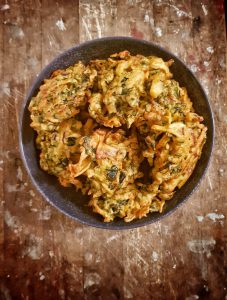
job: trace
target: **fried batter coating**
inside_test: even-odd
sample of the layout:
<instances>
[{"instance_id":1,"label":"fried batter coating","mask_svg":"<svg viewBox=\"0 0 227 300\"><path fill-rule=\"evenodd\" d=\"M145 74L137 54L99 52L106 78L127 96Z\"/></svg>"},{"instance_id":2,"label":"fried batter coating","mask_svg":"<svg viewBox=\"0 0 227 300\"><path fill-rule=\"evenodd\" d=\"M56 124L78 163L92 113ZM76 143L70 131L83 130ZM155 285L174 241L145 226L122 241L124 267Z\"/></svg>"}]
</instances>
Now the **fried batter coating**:
<instances>
[{"instance_id":1,"label":"fried batter coating","mask_svg":"<svg viewBox=\"0 0 227 300\"><path fill-rule=\"evenodd\" d=\"M144 217L153 212L162 212L165 207L165 201L170 200L173 196L176 190L181 188L191 175L201 155L206 138L207 127L203 123L203 118L195 113L186 89L180 86L178 82L173 79L169 67L173 64L173 59L165 63L160 57L137 55L133 56L127 50L111 55L107 60L93 60L86 66L80 62L64 70L56 70L49 79L45 80L36 97L32 98L29 108L32 122L31 126L38 133L36 141L37 146L40 151L40 165L43 170L57 177L63 186L73 185L83 193L90 196L89 206L97 213L103 216L105 222L109 222L117 218L123 218L125 222ZM145 163L149 167L145 172L141 167Z\"/></svg>"},{"instance_id":2,"label":"fried batter coating","mask_svg":"<svg viewBox=\"0 0 227 300\"><path fill-rule=\"evenodd\" d=\"M86 106L87 100L91 93L90 89L92 88L94 80L96 76L96 70L84 66L80 61L79 63L64 70L60 70L54 71L50 79L46 79L40 89L36 97L33 97L30 103L29 108L32 120L31 127L37 131L42 130L52 130L63 121L77 115L80 111L80 107Z\"/></svg>"},{"instance_id":3,"label":"fried batter coating","mask_svg":"<svg viewBox=\"0 0 227 300\"><path fill-rule=\"evenodd\" d=\"M147 104L150 104L150 97L156 97L158 93L161 93L162 89L159 83L163 86L163 81L172 76L169 70L168 65L172 63L172 61L166 63L160 58L152 56L150 57L146 57L139 55L135 56L131 56L127 50L118 54L113 55L106 61L102 61L98 60L91 63L91 66L96 68L98 73L98 78L96 87L89 100L89 113L98 123L107 127L119 127L122 125L126 124L128 128L144 113Z\"/></svg>"}]
</instances>

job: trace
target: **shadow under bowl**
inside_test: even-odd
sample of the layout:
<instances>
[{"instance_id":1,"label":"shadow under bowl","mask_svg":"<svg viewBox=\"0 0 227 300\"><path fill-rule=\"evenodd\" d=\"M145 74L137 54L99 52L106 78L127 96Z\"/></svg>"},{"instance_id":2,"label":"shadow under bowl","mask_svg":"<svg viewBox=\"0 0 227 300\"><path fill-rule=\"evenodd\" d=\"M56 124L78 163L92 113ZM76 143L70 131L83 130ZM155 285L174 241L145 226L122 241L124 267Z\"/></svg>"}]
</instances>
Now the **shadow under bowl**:
<instances>
[{"instance_id":1,"label":"shadow under bowl","mask_svg":"<svg viewBox=\"0 0 227 300\"><path fill-rule=\"evenodd\" d=\"M108 37L94 40L78 45L64 52L54 59L50 64L45 67L36 79L31 88L23 104L20 119L20 128L19 133L21 154L25 165L34 185L44 198L55 207L68 216L84 224L100 228L122 230L144 226L159 220L174 211L188 198L198 185L206 170L208 165L212 150L214 134L214 127L212 113L207 97L202 87L193 74L182 61L171 53L156 45L149 42L127 37ZM39 166L38 153L35 146L35 132L30 126L30 114L28 110L28 106L32 97L36 95L43 80L49 77L54 70L66 68L80 61L87 63L91 60L96 59L107 59L111 54L128 49L132 55L140 54L146 56L152 55L160 57L166 61L172 58L174 59L174 63L171 67L174 79L178 81L182 87L186 87L196 112L203 116L205 125L208 127L207 140L204 146L200 160L199 160L193 173L184 186L179 190L177 190L172 199L166 202L163 213L151 213L146 217L127 223L121 219L117 219L109 223L104 223L102 217L95 213L87 205L89 199L78 192L73 187L65 188L60 185L56 177L50 175L43 171Z\"/></svg>"}]
</instances>

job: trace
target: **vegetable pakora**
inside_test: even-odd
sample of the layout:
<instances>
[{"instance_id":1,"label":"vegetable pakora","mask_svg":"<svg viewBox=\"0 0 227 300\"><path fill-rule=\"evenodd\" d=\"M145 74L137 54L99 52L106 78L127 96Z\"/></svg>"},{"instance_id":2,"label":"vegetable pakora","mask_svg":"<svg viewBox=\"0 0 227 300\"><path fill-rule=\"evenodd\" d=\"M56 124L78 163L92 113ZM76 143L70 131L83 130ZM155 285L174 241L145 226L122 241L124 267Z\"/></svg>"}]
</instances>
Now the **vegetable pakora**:
<instances>
[{"instance_id":1,"label":"vegetable pakora","mask_svg":"<svg viewBox=\"0 0 227 300\"><path fill-rule=\"evenodd\" d=\"M165 62L159 57L152 56L132 55L126 51L111 55L107 60L93 60L86 65L80 62L64 70L57 70L41 85L37 96L32 98L29 107L32 122L31 126L37 133L36 143L40 153L40 165L42 169L53 175L57 176L63 186L73 185L83 193L90 196L89 206L97 213L103 216L106 222L112 221L117 217L129 222L136 218L141 218L152 212L162 212L166 201L172 198L176 190L181 188L191 175L201 154L206 138L207 127L202 123L203 118L194 112L193 106L185 88L181 87L178 82L173 79L169 68L173 63L173 59Z\"/></svg>"}]
</instances>

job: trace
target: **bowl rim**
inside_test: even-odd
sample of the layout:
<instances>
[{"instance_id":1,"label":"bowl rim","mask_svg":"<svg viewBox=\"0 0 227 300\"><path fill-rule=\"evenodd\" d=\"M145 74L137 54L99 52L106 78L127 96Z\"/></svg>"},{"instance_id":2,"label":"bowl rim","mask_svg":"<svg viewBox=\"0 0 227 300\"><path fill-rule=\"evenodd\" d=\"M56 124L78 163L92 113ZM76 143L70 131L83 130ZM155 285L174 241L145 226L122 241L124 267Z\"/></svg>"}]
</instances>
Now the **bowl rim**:
<instances>
[{"instance_id":1,"label":"bowl rim","mask_svg":"<svg viewBox=\"0 0 227 300\"><path fill-rule=\"evenodd\" d=\"M206 93L200 81L197 77L183 61L177 56L170 51L157 44L150 41L145 40L127 36L108 36L106 37L98 38L79 43L72 47L62 52L53 58L48 64L44 66L36 77L33 81L28 91L25 95L20 107L19 116L18 120L17 120L19 132L18 134L19 142L19 148L23 163L31 181L33 185L45 200L63 214L80 223L80 224L89 226L100 229L113 230L125 230L138 228L149 225L153 223L161 221L164 218L169 216L185 203L198 188L208 169L210 165L214 147L215 132L215 128L214 117L210 102ZM30 96L37 81L41 79L43 80L43 76L48 68L61 58L65 56L71 52L76 50L81 47L88 46L94 43L97 43L101 41L111 41L113 40L129 40L141 43L150 46L154 47L176 59L186 68L192 78L198 83L205 98L207 103L207 107L210 113L210 128L211 132L210 151L206 165L203 169L200 177L194 186L188 194L170 210L166 212L161 213L154 219L150 219L150 220L145 217L143 217L144 222L137 224L133 222L126 223L125 221L124 226L114 224L114 221L107 223L104 222L100 223L93 223L82 220L77 216L73 216L53 202L51 200L40 187L32 175L29 168L24 151L23 140L22 135L23 123L23 119L26 108L27 103L30 99L29 95ZM110 226L105 226L108 224Z\"/></svg>"}]
</instances>

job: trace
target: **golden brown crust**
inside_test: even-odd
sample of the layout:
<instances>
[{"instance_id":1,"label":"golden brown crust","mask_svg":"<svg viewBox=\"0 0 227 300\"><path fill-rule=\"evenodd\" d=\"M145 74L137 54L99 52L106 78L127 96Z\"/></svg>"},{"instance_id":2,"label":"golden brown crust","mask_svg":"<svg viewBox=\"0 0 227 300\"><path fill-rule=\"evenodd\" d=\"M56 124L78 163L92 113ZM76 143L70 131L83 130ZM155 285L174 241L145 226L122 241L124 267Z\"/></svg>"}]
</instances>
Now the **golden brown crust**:
<instances>
[{"instance_id":1,"label":"golden brown crust","mask_svg":"<svg viewBox=\"0 0 227 300\"><path fill-rule=\"evenodd\" d=\"M152 56L146 57L141 55L131 56L128 50L111 55L107 60L93 60L86 66L80 62L64 70L55 70L51 77L45 81L37 95L32 100L29 107L32 121L31 126L38 132L37 145L40 150L40 165L42 169L58 177L60 182L64 186L73 185L84 193L90 195L90 200L89 204L95 212L101 214L106 222L113 221L115 217L123 218L127 222L144 217L150 212L158 211L162 213L165 202L172 198L177 188L181 188L191 175L200 156L206 139L206 127L202 124L203 118L195 113L185 88L181 88L173 78L169 68L172 64L173 60L165 62L160 58ZM143 171L143 164L147 169Z\"/></svg>"}]
</instances>

